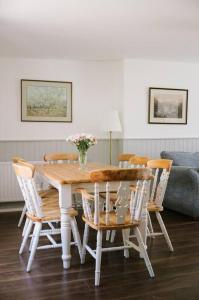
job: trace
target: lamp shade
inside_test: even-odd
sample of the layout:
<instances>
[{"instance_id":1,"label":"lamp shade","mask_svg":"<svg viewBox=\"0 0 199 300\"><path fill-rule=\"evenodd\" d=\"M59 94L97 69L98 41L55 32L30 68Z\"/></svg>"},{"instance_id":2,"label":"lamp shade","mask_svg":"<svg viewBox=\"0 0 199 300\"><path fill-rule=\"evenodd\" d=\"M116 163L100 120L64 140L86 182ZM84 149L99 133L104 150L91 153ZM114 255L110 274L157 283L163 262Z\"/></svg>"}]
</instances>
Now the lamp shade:
<instances>
[{"instance_id":1,"label":"lamp shade","mask_svg":"<svg viewBox=\"0 0 199 300\"><path fill-rule=\"evenodd\" d=\"M111 111L109 115L108 114L103 122L103 131L116 132L121 132L122 130L121 124L118 111L116 110L112 110L114 111Z\"/></svg>"}]
</instances>

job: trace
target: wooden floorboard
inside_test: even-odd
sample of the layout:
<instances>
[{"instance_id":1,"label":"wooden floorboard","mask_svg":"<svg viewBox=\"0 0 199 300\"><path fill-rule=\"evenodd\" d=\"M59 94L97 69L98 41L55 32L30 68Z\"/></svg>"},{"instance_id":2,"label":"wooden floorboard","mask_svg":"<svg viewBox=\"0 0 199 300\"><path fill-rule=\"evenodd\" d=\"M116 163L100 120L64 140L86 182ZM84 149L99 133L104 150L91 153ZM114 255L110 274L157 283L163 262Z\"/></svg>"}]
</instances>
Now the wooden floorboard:
<instances>
[{"instance_id":1,"label":"wooden floorboard","mask_svg":"<svg viewBox=\"0 0 199 300\"><path fill-rule=\"evenodd\" d=\"M195 221L185 216L169 211L163 213L163 217L171 238L175 251L174 253L170 253L163 238L159 237L150 240L148 244L148 250L155 273L156 277L152 280L149 276L142 259L140 259L138 253L132 250L129 259L125 259L122 252L118 252L104 253L102 258L101 281L101 286L97 288L94 287L94 259L87 253L85 265L80 265L77 249L72 246L72 260L70 270L63 270L61 258L61 249L54 249L37 251L31 274L26 273L25 268L26 267L28 250L21 256L18 255L19 244L21 237L21 229L17 229L17 222L19 217L19 213L0 213L0 300L27 300L48 300L71 299L75 300L82 299L106 299L165 300L176 299L182 300L186 299L193 300L199 300L199 221ZM90 237L91 245L95 244L95 231L92 231ZM122 236L119 232L116 239L118 244ZM81 235L83 230L83 223L79 220Z\"/></svg>"}]
</instances>

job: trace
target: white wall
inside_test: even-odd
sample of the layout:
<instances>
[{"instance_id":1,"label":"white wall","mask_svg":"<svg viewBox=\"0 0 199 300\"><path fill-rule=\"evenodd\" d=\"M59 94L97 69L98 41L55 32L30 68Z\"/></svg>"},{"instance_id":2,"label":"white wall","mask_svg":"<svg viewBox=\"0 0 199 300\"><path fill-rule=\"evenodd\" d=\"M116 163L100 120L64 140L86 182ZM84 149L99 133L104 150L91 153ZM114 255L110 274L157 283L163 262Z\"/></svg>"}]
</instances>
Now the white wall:
<instances>
[{"instance_id":1,"label":"white wall","mask_svg":"<svg viewBox=\"0 0 199 300\"><path fill-rule=\"evenodd\" d=\"M177 137L199 137L199 64L180 63L174 62L154 61L133 59L124 61L124 88L123 115L124 137L127 138L161 138L170 137L168 138ZM188 109L188 125L164 125L148 124L148 97L149 87L181 88L189 90Z\"/></svg>"},{"instance_id":2,"label":"white wall","mask_svg":"<svg viewBox=\"0 0 199 300\"><path fill-rule=\"evenodd\" d=\"M81 132L89 132L95 134L99 137L107 136L100 130L100 124L103 120L104 112L113 109L121 109L122 87L122 63L117 61L107 62L92 62L74 61L26 59L12 58L0 58L0 140L25 140L64 139L70 134ZM20 83L20 79L31 79L63 81L73 81L73 123L45 123L21 122L21 106Z\"/></svg>"},{"instance_id":3,"label":"white wall","mask_svg":"<svg viewBox=\"0 0 199 300\"><path fill-rule=\"evenodd\" d=\"M97 135L98 138L108 137L102 131L100 127L106 112L112 109L118 109L121 113L123 110L123 128L124 138L132 138L199 137L198 129L199 111L199 89L198 85L199 71L199 64L180 63L174 62L154 61L134 59L122 61L102 61L96 62L56 60L41 59L0 58L0 140L25 140L64 139L70 134L81 132L90 132ZM28 79L73 81L73 123L38 123L21 122L21 110L20 79ZM188 111L188 125L162 125L148 124L148 89L150 86L154 87L183 88L189 90Z\"/></svg>"}]
</instances>

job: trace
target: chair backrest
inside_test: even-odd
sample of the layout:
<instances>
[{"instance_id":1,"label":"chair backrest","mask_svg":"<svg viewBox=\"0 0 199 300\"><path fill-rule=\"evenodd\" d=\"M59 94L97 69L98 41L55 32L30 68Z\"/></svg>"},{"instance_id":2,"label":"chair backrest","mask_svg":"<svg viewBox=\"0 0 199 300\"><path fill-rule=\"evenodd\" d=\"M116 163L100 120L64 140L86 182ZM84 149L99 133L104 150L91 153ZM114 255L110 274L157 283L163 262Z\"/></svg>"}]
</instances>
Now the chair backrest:
<instances>
[{"instance_id":1,"label":"chair backrest","mask_svg":"<svg viewBox=\"0 0 199 300\"><path fill-rule=\"evenodd\" d=\"M104 216L104 225L110 225L114 216L115 225L120 224L133 223L133 221L140 221L142 216L142 211L144 206L146 207L147 196L148 194L150 180L152 179L151 173L149 169L123 169L119 170L105 170L95 171L90 174L90 179L94 184L94 205L90 205L93 201L89 201L88 197L84 197L82 194L83 208L85 217L91 221L96 225L100 225L100 218L102 212ZM110 193L112 189L111 185L116 183L118 181L117 199L113 207L110 202ZM99 191L103 188L105 183L106 195L105 199L100 198ZM130 190L129 186L132 181L136 183L136 190L135 194ZM127 216L129 217L127 222ZM105 207L105 211L103 211Z\"/></svg>"},{"instance_id":2,"label":"chair backrest","mask_svg":"<svg viewBox=\"0 0 199 300\"><path fill-rule=\"evenodd\" d=\"M135 156L131 158L130 157L129 164L131 168L145 168L147 166L147 162L151 159L149 157L145 156Z\"/></svg>"},{"instance_id":3,"label":"chair backrest","mask_svg":"<svg viewBox=\"0 0 199 300\"><path fill-rule=\"evenodd\" d=\"M14 156L13 158L12 156L12 162L15 163L21 162L25 162L26 161L22 158L18 156Z\"/></svg>"},{"instance_id":4,"label":"chair backrest","mask_svg":"<svg viewBox=\"0 0 199 300\"><path fill-rule=\"evenodd\" d=\"M156 159L158 160L151 160L147 162L147 167L153 170L154 175L154 179L152 185L150 197L149 201L151 202L155 202L155 203L158 207L162 207L162 202L163 202L169 177L172 164L172 160L160 159Z\"/></svg>"},{"instance_id":5,"label":"chair backrest","mask_svg":"<svg viewBox=\"0 0 199 300\"><path fill-rule=\"evenodd\" d=\"M67 153L57 152L55 153L49 153L44 155L44 161L48 162L49 163L76 163L78 160L78 154L74 153Z\"/></svg>"},{"instance_id":6,"label":"chair backrest","mask_svg":"<svg viewBox=\"0 0 199 300\"><path fill-rule=\"evenodd\" d=\"M19 183L22 193L23 194L27 209L30 214L35 216L39 218L43 217L43 215L41 205L41 199L37 191L37 190L34 178L35 168L32 164L25 162L21 161L17 163L13 163L13 167Z\"/></svg>"},{"instance_id":7,"label":"chair backrest","mask_svg":"<svg viewBox=\"0 0 199 300\"><path fill-rule=\"evenodd\" d=\"M37 174L35 174L35 179L36 185L38 190L41 190L45 188L46 184L43 179L42 177ZM13 163L17 163L21 162L31 165L29 166L33 166L31 164L22 158L18 156L14 156L16 157L12 157L12 161ZM22 183L20 179L21 178L17 178L21 191L22 191L22 187ZM22 193L24 200L25 198L25 194L24 196L23 191Z\"/></svg>"},{"instance_id":8,"label":"chair backrest","mask_svg":"<svg viewBox=\"0 0 199 300\"><path fill-rule=\"evenodd\" d=\"M131 157L135 156L135 154L129 153L121 153L123 154L119 154L118 159L119 164L119 168L128 168L129 161Z\"/></svg>"}]
</instances>

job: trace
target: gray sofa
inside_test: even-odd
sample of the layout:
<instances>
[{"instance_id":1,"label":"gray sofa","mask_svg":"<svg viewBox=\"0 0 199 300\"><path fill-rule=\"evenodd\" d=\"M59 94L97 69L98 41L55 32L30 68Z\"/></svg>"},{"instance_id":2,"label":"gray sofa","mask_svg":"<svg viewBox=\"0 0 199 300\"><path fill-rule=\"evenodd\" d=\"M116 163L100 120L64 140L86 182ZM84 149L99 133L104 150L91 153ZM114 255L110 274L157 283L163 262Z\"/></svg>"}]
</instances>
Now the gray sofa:
<instances>
[{"instance_id":1,"label":"gray sofa","mask_svg":"<svg viewBox=\"0 0 199 300\"><path fill-rule=\"evenodd\" d=\"M173 160L173 164L170 175L167 188L163 205L165 207L170 209L198 219L199 217L199 152L191 153L193 152L173 152L161 151L161 158Z\"/></svg>"}]
</instances>

